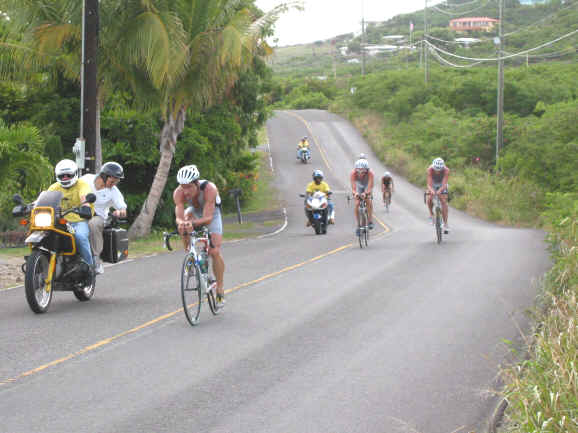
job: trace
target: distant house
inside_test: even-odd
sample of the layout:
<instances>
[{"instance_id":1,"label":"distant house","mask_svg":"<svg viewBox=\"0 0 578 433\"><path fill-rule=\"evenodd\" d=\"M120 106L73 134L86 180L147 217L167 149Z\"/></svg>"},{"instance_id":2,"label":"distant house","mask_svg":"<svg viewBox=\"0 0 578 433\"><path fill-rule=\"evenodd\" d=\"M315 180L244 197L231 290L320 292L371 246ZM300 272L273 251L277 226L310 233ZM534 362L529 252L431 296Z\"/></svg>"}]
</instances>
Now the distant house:
<instances>
[{"instance_id":1,"label":"distant house","mask_svg":"<svg viewBox=\"0 0 578 433\"><path fill-rule=\"evenodd\" d=\"M367 45L362 48L371 56L375 56L376 54L388 52L392 52L397 50L401 47L393 45L392 45Z\"/></svg>"},{"instance_id":2,"label":"distant house","mask_svg":"<svg viewBox=\"0 0 578 433\"><path fill-rule=\"evenodd\" d=\"M548 1L546 0L519 0L519 3L523 5L529 5L540 4L544 4Z\"/></svg>"},{"instance_id":3,"label":"distant house","mask_svg":"<svg viewBox=\"0 0 578 433\"><path fill-rule=\"evenodd\" d=\"M463 37L465 38L456 38L455 41L456 42L461 44L465 46L465 47L469 47L469 45L481 42L482 41L480 39L472 38Z\"/></svg>"},{"instance_id":4,"label":"distant house","mask_svg":"<svg viewBox=\"0 0 578 433\"><path fill-rule=\"evenodd\" d=\"M452 30L460 32L471 31L483 31L490 32L499 21L499 20L487 17L467 17L462 18L458 18L450 20L449 26Z\"/></svg>"}]
</instances>

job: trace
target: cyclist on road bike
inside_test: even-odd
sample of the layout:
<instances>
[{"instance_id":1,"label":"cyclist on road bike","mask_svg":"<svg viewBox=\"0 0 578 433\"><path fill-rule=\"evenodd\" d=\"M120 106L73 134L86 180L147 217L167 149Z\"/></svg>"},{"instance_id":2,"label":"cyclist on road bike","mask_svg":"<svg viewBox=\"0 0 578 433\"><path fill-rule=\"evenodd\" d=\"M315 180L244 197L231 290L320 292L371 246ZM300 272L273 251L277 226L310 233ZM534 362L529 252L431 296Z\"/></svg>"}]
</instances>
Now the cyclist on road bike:
<instances>
[{"instance_id":1,"label":"cyclist on road bike","mask_svg":"<svg viewBox=\"0 0 578 433\"><path fill-rule=\"evenodd\" d=\"M438 157L434 159L427 171L427 204L429 209L430 219L433 223L433 199L434 195L439 196L442 208L443 226L444 231L447 235L449 232L448 217L448 204L447 200L448 194L448 182L450 171L449 167L446 167L443 159Z\"/></svg>"},{"instance_id":2,"label":"cyclist on road bike","mask_svg":"<svg viewBox=\"0 0 578 433\"><path fill-rule=\"evenodd\" d=\"M181 168L177 174L178 185L173 194L173 200L175 204L175 212L178 231L182 238L185 251L189 246L191 229L207 225L210 233L210 244L208 252L212 259L214 273L216 280L216 293L217 305L220 307L224 306L224 276L225 264L221 252L223 228L220 206L221 202L218 190L214 183L207 180L200 180L200 173L195 165L188 165Z\"/></svg>"},{"instance_id":3,"label":"cyclist on road bike","mask_svg":"<svg viewBox=\"0 0 578 433\"><path fill-rule=\"evenodd\" d=\"M358 212L360 201L361 199L365 199L367 204L368 218L369 223L368 224L369 229L373 229L372 214L373 209L372 202L372 191L374 184L374 173L369 167L368 159L360 158L355 162L354 167L350 174L350 178L352 193L356 200L355 205L355 217L359 228L359 219Z\"/></svg>"},{"instance_id":4,"label":"cyclist on road bike","mask_svg":"<svg viewBox=\"0 0 578 433\"><path fill-rule=\"evenodd\" d=\"M385 171L385 172L381 179L381 187L384 205L386 202L386 196L389 195L389 200L391 201L392 194L394 190L394 182L390 172L389 171Z\"/></svg>"},{"instance_id":5,"label":"cyclist on road bike","mask_svg":"<svg viewBox=\"0 0 578 433\"><path fill-rule=\"evenodd\" d=\"M315 192L320 191L327 195L328 205L327 203L328 211L328 224L335 224L334 217L334 206L329 194L330 192L330 188L328 184L324 180L323 182L324 175L321 170L318 169L313 171L313 181L308 184L306 188L306 192L307 196L313 195ZM313 223L313 216L312 211L306 210L307 221L306 226L311 226Z\"/></svg>"},{"instance_id":6,"label":"cyclist on road bike","mask_svg":"<svg viewBox=\"0 0 578 433\"><path fill-rule=\"evenodd\" d=\"M298 142L297 147L297 159L301 159L301 152L305 151L309 151L310 144L309 144L307 135L305 136Z\"/></svg>"}]
</instances>

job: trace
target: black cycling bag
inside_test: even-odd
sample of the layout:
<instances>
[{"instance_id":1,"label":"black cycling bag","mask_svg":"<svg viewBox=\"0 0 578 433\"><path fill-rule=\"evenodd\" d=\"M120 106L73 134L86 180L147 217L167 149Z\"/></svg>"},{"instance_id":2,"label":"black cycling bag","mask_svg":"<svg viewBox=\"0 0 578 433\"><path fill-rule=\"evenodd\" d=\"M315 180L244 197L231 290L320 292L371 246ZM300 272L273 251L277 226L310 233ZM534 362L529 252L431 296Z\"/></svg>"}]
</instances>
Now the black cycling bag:
<instances>
[{"instance_id":1,"label":"black cycling bag","mask_svg":"<svg viewBox=\"0 0 578 433\"><path fill-rule=\"evenodd\" d=\"M103 250L100 256L104 262L112 263L116 263L125 259L128 257L128 234L127 230L120 228L104 228L104 243Z\"/></svg>"}]
</instances>

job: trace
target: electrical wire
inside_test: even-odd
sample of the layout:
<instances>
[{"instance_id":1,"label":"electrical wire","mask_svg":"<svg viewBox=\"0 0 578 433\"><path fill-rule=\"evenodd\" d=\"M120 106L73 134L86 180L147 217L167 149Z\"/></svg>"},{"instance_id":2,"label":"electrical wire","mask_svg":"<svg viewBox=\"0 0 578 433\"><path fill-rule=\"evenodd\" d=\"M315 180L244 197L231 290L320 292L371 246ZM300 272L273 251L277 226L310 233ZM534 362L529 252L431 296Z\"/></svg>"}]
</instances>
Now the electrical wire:
<instances>
[{"instance_id":1,"label":"electrical wire","mask_svg":"<svg viewBox=\"0 0 578 433\"><path fill-rule=\"evenodd\" d=\"M460 65L452 63L441 56L436 50L429 48L430 53L441 63L457 68L469 68L474 67L482 63L483 62L477 62L466 65Z\"/></svg>"},{"instance_id":2,"label":"electrical wire","mask_svg":"<svg viewBox=\"0 0 578 433\"><path fill-rule=\"evenodd\" d=\"M539 20L533 23L515 30L511 32L507 33L504 34L503 37L507 37L514 34L522 31L527 30L533 27L537 24L542 22L557 15L561 12L577 5L578 5L578 2L575 2L571 4L570 5L560 9L554 13Z\"/></svg>"},{"instance_id":3,"label":"electrical wire","mask_svg":"<svg viewBox=\"0 0 578 433\"><path fill-rule=\"evenodd\" d=\"M505 56L494 58L473 58L461 56L448 52L434 45L427 40L423 40L427 45L440 52L450 56L464 60L476 61L483 62L504 60L522 55L528 53L532 52L551 45L559 41L578 33L578 29L573 31L553 40L540 45L536 47L513 54Z\"/></svg>"}]
</instances>

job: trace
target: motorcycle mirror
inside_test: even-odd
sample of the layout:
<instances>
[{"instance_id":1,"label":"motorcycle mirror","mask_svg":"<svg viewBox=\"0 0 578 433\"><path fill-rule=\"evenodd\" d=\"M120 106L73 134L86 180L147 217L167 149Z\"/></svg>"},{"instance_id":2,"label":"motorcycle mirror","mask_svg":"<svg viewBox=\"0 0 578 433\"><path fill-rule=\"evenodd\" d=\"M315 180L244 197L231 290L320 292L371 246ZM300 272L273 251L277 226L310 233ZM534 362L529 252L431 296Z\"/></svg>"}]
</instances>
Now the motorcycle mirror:
<instances>
[{"instance_id":1,"label":"motorcycle mirror","mask_svg":"<svg viewBox=\"0 0 578 433\"><path fill-rule=\"evenodd\" d=\"M305 196L305 194L301 194L303 193L299 194L299 196L304 198Z\"/></svg>"},{"instance_id":2,"label":"motorcycle mirror","mask_svg":"<svg viewBox=\"0 0 578 433\"><path fill-rule=\"evenodd\" d=\"M12 199L14 203L19 205L23 203L23 201L22 197L18 194L14 194Z\"/></svg>"},{"instance_id":3,"label":"motorcycle mirror","mask_svg":"<svg viewBox=\"0 0 578 433\"><path fill-rule=\"evenodd\" d=\"M94 193L90 193L86 195L86 202L89 203L94 203L96 200L96 195Z\"/></svg>"}]
</instances>

